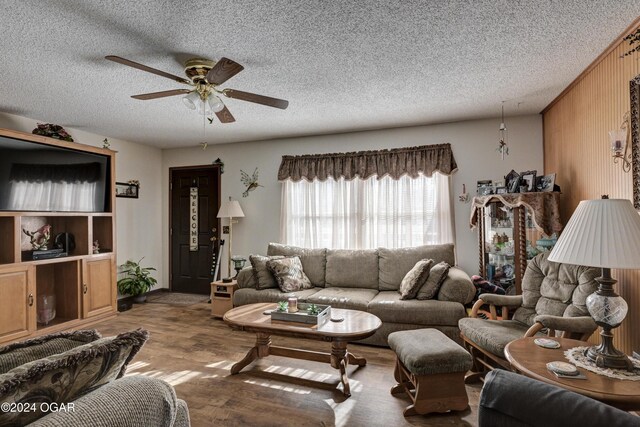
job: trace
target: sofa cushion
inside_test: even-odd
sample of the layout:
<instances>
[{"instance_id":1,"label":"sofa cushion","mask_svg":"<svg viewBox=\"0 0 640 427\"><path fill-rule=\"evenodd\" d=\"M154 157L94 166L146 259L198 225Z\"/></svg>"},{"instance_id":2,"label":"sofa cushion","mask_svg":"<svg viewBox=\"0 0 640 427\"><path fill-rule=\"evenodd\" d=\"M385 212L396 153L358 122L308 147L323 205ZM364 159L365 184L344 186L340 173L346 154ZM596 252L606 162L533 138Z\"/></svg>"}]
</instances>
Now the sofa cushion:
<instances>
[{"instance_id":1,"label":"sofa cushion","mask_svg":"<svg viewBox=\"0 0 640 427\"><path fill-rule=\"evenodd\" d=\"M253 270L254 276L256 283L256 289L260 290L261 289L277 288L278 284L271 271L267 268L267 261L274 259L281 259L285 257L281 256L273 256L251 255L249 257Z\"/></svg>"},{"instance_id":2,"label":"sofa cushion","mask_svg":"<svg viewBox=\"0 0 640 427\"><path fill-rule=\"evenodd\" d=\"M433 299L437 294L442 284L447 277L450 266L447 262L441 262L440 263L433 265L426 280L421 288L420 287L415 297L419 300Z\"/></svg>"},{"instance_id":3,"label":"sofa cushion","mask_svg":"<svg viewBox=\"0 0 640 427\"><path fill-rule=\"evenodd\" d=\"M295 246L286 245L275 243L269 243L267 255L272 256L277 255L289 257L290 256L298 256L302 263L303 270L315 288L316 287L325 287L326 258L327 248L313 249L303 248Z\"/></svg>"},{"instance_id":4,"label":"sofa cushion","mask_svg":"<svg viewBox=\"0 0 640 427\"><path fill-rule=\"evenodd\" d=\"M466 316L466 312L463 305L459 303L453 302L430 300L418 301L420 300L400 300L400 294L396 291L383 291L378 293L368 305L367 311L375 315L384 322L413 324L429 326L433 325L452 326L457 326L458 320Z\"/></svg>"},{"instance_id":5,"label":"sofa cushion","mask_svg":"<svg viewBox=\"0 0 640 427\"><path fill-rule=\"evenodd\" d=\"M74 348L66 352L24 364L0 376L0 404L23 402L36 403L36 410L32 412L0 412L0 425L23 425L32 422L45 415L40 404L45 403L68 403L85 394L113 380L123 376L127 365L148 338L148 331L136 330L113 337L105 338Z\"/></svg>"},{"instance_id":6,"label":"sofa cushion","mask_svg":"<svg viewBox=\"0 0 640 427\"><path fill-rule=\"evenodd\" d=\"M402 300L414 299L419 291L424 285L430 274L431 267L433 264L433 260L429 259L425 259L417 262L413 268L408 272L402 280L399 290Z\"/></svg>"},{"instance_id":7,"label":"sofa cushion","mask_svg":"<svg viewBox=\"0 0 640 427\"><path fill-rule=\"evenodd\" d=\"M378 251L370 249L364 250L356 250L328 249L327 253L326 276L326 287L359 288L378 289ZM411 267L404 272L406 273Z\"/></svg>"},{"instance_id":8,"label":"sofa cushion","mask_svg":"<svg viewBox=\"0 0 640 427\"><path fill-rule=\"evenodd\" d=\"M479 347L490 352L495 355L504 358L504 349L507 344L512 341L523 337L528 329L528 326L515 320L488 320L477 318L462 318L458 323L461 333Z\"/></svg>"},{"instance_id":9,"label":"sofa cushion","mask_svg":"<svg viewBox=\"0 0 640 427\"><path fill-rule=\"evenodd\" d=\"M101 336L96 330L81 330L70 332L61 332L31 339L24 341L11 344L0 348L0 373L4 373L26 363L46 357L65 352L74 348L99 339Z\"/></svg>"},{"instance_id":10,"label":"sofa cushion","mask_svg":"<svg viewBox=\"0 0 640 427\"><path fill-rule=\"evenodd\" d=\"M476 289L470 277L464 271L459 268L453 266L449 268L448 274L441 286L437 295L437 299L441 301L454 301L462 304L466 304L472 301L476 294Z\"/></svg>"},{"instance_id":11,"label":"sofa cushion","mask_svg":"<svg viewBox=\"0 0 640 427\"><path fill-rule=\"evenodd\" d=\"M240 271L236 277L238 289L243 288L250 288L257 289L257 281L252 267L251 265L244 268Z\"/></svg>"},{"instance_id":12,"label":"sofa cushion","mask_svg":"<svg viewBox=\"0 0 640 427\"><path fill-rule=\"evenodd\" d=\"M280 259L274 259L267 261L266 265L275 278L281 291L286 292L293 292L312 288L313 286L305 274L299 257L295 256L296 257L288 257Z\"/></svg>"},{"instance_id":13,"label":"sofa cushion","mask_svg":"<svg viewBox=\"0 0 640 427\"><path fill-rule=\"evenodd\" d=\"M366 311L369 303L378 294L378 290L359 288L325 288L307 298L308 303L330 305L335 308L342 308Z\"/></svg>"},{"instance_id":14,"label":"sofa cushion","mask_svg":"<svg viewBox=\"0 0 640 427\"><path fill-rule=\"evenodd\" d=\"M400 248L393 249L383 248L378 248L379 258L379 290L398 290L401 282L408 271L414 266L416 262L422 259L434 259L434 264L444 261L451 265L455 264L454 244L444 244L442 245L426 245L414 247Z\"/></svg>"},{"instance_id":15,"label":"sofa cushion","mask_svg":"<svg viewBox=\"0 0 640 427\"><path fill-rule=\"evenodd\" d=\"M317 288L307 289L295 292L284 293L278 288L273 288L262 290L258 290L250 288L244 288L242 289L237 289L233 294L233 305L238 306L256 303L273 302L286 301L290 297L296 296L300 302L307 302L307 298L323 288Z\"/></svg>"}]
</instances>

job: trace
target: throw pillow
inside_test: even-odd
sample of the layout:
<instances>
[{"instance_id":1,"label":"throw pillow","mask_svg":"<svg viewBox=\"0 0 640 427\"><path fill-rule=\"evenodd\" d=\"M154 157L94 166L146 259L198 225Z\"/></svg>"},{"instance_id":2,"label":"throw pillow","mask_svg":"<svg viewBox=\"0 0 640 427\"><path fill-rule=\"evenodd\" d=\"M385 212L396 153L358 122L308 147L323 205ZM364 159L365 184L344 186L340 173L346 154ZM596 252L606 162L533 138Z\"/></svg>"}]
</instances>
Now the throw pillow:
<instances>
[{"instance_id":1,"label":"throw pillow","mask_svg":"<svg viewBox=\"0 0 640 427\"><path fill-rule=\"evenodd\" d=\"M281 259L285 256L271 256L251 255L249 258L252 266L256 283L256 289L259 290L273 288L277 288L278 284L273 275L266 265L269 260Z\"/></svg>"},{"instance_id":2,"label":"throw pillow","mask_svg":"<svg viewBox=\"0 0 640 427\"><path fill-rule=\"evenodd\" d=\"M400 299L403 300L414 299L416 295L427 279L430 270L433 263L433 259L424 259L417 262L409 272L404 277L401 282L399 290L401 295Z\"/></svg>"},{"instance_id":3,"label":"throw pillow","mask_svg":"<svg viewBox=\"0 0 640 427\"><path fill-rule=\"evenodd\" d=\"M279 259L271 260L266 263L268 268L273 274L277 282L279 287L282 292L293 292L305 289L311 289L313 286L303 270L301 261L298 256Z\"/></svg>"},{"instance_id":4,"label":"throw pillow","mask_svg":"<svg viewBox=\"0 0 640 427\"><path fill-rule=\"evenodd\" d=\"M449 264L443 261L433 266L425 283L419 290L416 298L419 300L433 299L437 294L442 284L447 277L450 266Z\"/></svg>"},{"instance_id":5,"label":"throw pillow","mask_svg":"<svg viewBox=\"0 0 640 427\"><path fill-rule=\"evenodd\" d=\"M53 355L58 354L99 339L101 336L96 330L81 330L70 332L61 332L31 339L21 342L8 345L0 348L0 374L7 372L14 368L29 362Z\"/></svg>"},{"instance_id":6,"label":"throw pillow","mask_svg":"<svg viewBox=\"0 0 640 427\"><path fill-rule=\"evenodd\" d=\"M123 333L115 337L103 338L75 348L63 353L54 355L19 366L0 376L0 406L19 402L33 404L33 411L12 412L0 411L0 425L26 425L44 416L48 404L59 404L72 402L77 398L115 379L123 376L127 365L148 338L148 332L141 329L134 331Z\"/></svg>"}]
</instances>

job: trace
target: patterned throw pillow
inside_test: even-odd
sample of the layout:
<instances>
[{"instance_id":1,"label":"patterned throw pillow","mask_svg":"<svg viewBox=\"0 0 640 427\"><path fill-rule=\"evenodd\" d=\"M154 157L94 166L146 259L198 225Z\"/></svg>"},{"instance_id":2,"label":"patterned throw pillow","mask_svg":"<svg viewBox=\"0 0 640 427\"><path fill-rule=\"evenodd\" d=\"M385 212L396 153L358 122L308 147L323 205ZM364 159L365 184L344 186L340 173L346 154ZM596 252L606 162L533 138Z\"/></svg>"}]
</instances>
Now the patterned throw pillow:
<instances>
[{"instance_id":1,"label":"patterned throw pillow","mask_svg":"<svg viewBox=\"0 0 640 427\"><path fill-rule=\"evenodd\" d=\"M424 259L417 262L414 266L405 276L402 280L400 286L399 291L401 295L400 299L403 300L414 299L419 290L426 281L433 263L433 259Z\"/></svg>"},{"instance_id":2,"label":"patterned throw pillow","mask_svg":"<svg viewBox=\"0 0 640 427\"><path fill-rule=\"evenodd\" d=\"M303 271L302 264L298 256L279 259L271 260L266 263L268 268L273 274L277 282L279 287L282 292L291 292L313 288L313 286L308 278Z\"/></svg>"},{"instance_id":3,"label":"patterned throw pillow","mask_svg":"<svg viewBox=\"0 0 640 427\"><path fill-rule=\"evenodd\" d=\"M253 270L254 276L256 283L256 289L259 290L273 288L277 288L278 284L270 270L267 267L267 262L271 260L280 259L284 258L284 256L271 256L251 255L249 257Z\"/></svg>"},{"instance_id":4,"label":"patterned throw pillow","mask_svg":"<svg viewBox=\"0 0 640 427\"><path fill-rule=\"evenodd\" d=\"M113 380L123 376L127 365L148 338L148 332L141 329L134 331L123 333L115 337L104 338L72 349L68 351L21 365L0 376L0 406L7 404L24 403L34 404L34 411L10 412L0 411L0 425L26 425L46 415L41 409L49 406L41 404L66 404L87 393Z\"/></svg>"},{"instance_id":5,"label":"patterned throw pillow","mask_svg":"<svg viewBox=\"0 0 640 427\"><path fill-rule=\"evenodd\" d=\"M425 283L419 290L416 298L419 300L433 299L437 294L442 284L447 277L450 268L449 264L443 261L433 266Z\"/></svg>"},{"instance_id":6,"label":"patterned throw pillow","mask_svg":"<svg viewBox=\"0 0 640 427\"><path fill-rule=\"evenodd\" d=\"M95 330L81 330L70 332L62 332L35 338L1 347L0 348L0 374L7 372L14 368L29 362L64 352L98 339L102 336Z\"/></svg>"}]
</instances>

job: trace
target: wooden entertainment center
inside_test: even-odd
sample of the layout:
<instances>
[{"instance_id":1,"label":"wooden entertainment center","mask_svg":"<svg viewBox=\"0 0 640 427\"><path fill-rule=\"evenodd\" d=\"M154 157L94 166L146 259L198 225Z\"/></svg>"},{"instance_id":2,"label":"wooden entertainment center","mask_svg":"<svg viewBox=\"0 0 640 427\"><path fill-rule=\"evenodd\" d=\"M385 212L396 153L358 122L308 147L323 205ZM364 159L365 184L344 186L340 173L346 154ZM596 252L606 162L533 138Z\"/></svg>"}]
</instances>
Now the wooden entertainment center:
<instances>
[{"instance_id":1,"label":"wooden entertainment center","mask_svg":"<svg viewBox=\"0 0 640 427\"><path fill-rule=\"evenodd\" d=\"M69 149L79 152L97 154L108 159L105 202L104 212L38 212L0 211L0 344L71 328L77 328L117 314L115 214L115 152L109 150L6 129L0 129L0 136L13 139ZM24 250L30 239L22 231L25 226L35 223L52 225L52 236L59 233L71 233L75 241L75 248L69 251L67 256L49 259L33 260L30 252ZM38 294L55 294L56 317L46 324L37 322ZM93 243L98 239L100 248L99 253L93 254Z\"/></svg>"}]
</instances>

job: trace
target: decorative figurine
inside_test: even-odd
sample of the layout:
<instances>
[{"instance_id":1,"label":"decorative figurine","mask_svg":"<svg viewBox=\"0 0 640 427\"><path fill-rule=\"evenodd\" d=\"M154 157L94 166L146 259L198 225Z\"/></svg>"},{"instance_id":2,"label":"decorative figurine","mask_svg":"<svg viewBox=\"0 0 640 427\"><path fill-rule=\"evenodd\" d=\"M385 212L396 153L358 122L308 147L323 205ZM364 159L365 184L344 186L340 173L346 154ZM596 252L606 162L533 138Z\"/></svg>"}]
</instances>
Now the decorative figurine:
<instances>
[{"instance_id":1,"label":"decorative figurine","mask_svg":"<svg viewBox=\"0 0 640 427\"><path fill-rule=\"evenodd\" d=\"M246 186L246 190L242 193L243 197L247 197L249 194L249 192L254 190L258 187L264 187L258 183L258 168L256 167L252 176L251 177L245 172L241 170L241 179L242 183Z\"/></svg>"},{"instance_id":2,"label":"decorative figurine","mask_svg":"<svg viewBox=\"0 0 640 427\"><path fill-rule=\"evenodd\" d=\"M33 250L45 250L47 249L51 234L51 225L45 224L37 230L33 232L28 231L23 229L24 234L30 237L30 241Z\"/></svg>"}]
</instances>

